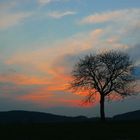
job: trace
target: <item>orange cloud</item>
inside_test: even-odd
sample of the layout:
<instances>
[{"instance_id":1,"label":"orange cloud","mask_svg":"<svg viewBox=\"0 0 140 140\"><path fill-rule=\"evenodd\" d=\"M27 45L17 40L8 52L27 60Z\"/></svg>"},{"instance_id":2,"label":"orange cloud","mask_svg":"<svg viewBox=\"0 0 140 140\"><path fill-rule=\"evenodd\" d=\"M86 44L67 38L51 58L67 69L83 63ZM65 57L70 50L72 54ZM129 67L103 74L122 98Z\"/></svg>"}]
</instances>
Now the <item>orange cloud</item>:
<instances>
[{"instance_id":1,"label":"orange cloud","mask_svg":"<svg viewBox=\"0 0 140 140\"><path fill-rule=\"evenodd\" d=\"M54 95L47 92L49 91L45 88L39 88L35 91L30 93L24 94L26 95L18 96L17 98L24 101L41 102L39 103L43 102L41 103L46 102L47 102L48 98L51 96L52 96Z\"/></svg>"},{"instance_id":2,"label":"orange cloud","mask_svg":"<svg viewBox=\"0 0 140 140\"><path fill-rule=\"evenodd\" d=\"M29 101L39 105L40 106L50 107L55 106L63 106L61 105L70 106L80 106L81 100L80 96L72 94L71 96L69 93L60 93L51 91L46 87L41 87L37 89L33 92L30 92L30 93L19 96L17 96L17 99L23 101Z\"/></svg>"},{"instance_id":3,"label":"orange cloud","mask_svg":"<svg viewBox=\"0 0 140 140\"><path fill-rule=\"evenodd\" d=\"M45 47L49 45L43 44L37 44L37 46L42 46L38 48L33 50L28 50L28 53L26 50L22 50L22 52L17 52L7 60L5 61L5 65L19 67L26 71L26 73L16 73L7 75L0 75L0 81L11 82L12 82L19 85L41 85L46 86L40 88L35 91L31 92L28 92L26 95L17 97L22 100L27 100L38 103L38 104L51 105L60 105L67 101L67 105L74 104L74 105L79 102L80 104L81 98L83 98L87 95L87 91L82 92L78 93L73 93L74 95L71 99L67 99L65 94L62 98L61 92L68 92L66 91L68 84L71 80L70 72L72 68L72 64L69 63L69 60L65 60L67 56L73 56L78 55L83 52L93 49L95 50L94 53L98 50L104 50L105 48L110 49L112 49L112 45L115 48L124 48L123 44L119 43L119 38L116 38L116 36L110 36L110 41L107 37L107 39L102 39L105 35L106 30L102 29L97 29L87 33L82 33L74 36L67 40L56 43L50 47ZM96 103L100 100L98 94L95 98L95 103L93 103L93 105L98 104ZM37 76L37 75L41 75L42 76Z\"/></svg>"},{"instance_id":4,"label":"orange cloud","mask_svg":"<svg viewBox=\"0 0 140 140\"><path fill-rule=\"evenodd\" d=\"M80 107L81 105L81 100L79 99L80 100L75 99L71 100L73 99L61 99L59 100L62 105L71 106L76 107Z\"/></svg>"},{"instance_id":5,"label":"orange cloud","mask_svg":"<svg viewBox=\"0 0 140 140\"><path fill-rule=\"evenodd\" d=\"M9 82L20 85L34 85L39 84L37 85L43 84L47 84L47 81L49 81L45 78L43 78L35 76L20 74L1 74L0 77L0 81L3 82Z\"/></svg>"}]
</instances>

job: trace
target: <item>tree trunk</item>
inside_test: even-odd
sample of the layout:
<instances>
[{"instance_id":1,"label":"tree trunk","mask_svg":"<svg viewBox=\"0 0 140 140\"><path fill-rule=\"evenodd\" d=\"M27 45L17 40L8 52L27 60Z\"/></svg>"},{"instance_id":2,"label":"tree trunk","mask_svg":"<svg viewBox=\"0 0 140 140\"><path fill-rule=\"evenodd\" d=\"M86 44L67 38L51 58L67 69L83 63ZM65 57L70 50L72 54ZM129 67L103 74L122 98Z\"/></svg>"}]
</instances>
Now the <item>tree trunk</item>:
<instances>
[{"instance_id":1,"label":"tree trunk","mask_svg":"<svg viewBox=\"0 0 140 140\"><path fill-rule=\"evenodd\" d=\"M105 98L102 94L100 97L100 115L101 121L105 121L105 117L104 104Z\"/></svg>"}]
</instances>

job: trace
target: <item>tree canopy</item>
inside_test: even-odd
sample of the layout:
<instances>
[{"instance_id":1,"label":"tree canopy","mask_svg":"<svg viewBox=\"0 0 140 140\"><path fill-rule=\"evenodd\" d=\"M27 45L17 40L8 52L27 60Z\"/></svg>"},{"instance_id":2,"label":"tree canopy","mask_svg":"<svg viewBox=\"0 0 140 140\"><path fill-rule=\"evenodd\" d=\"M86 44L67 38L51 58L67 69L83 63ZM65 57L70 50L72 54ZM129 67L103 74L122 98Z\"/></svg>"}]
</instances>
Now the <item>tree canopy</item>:
<instances>
[{"instance_id":1,"label":"tree canopy","mask_svg":"<svg viewBox=\"0 0 140 140\"><path fill-rule=\"evenodd\" d=\"M94 95L95 93L100 95L101 113L101 118L105 119L104 107L104 103L105 97L109 96L112 94L116 94L123 98L127 96L130 96L134 94L134 88L133 88L135 81L135 76L133 75L134 65L133 61L130 59L129 55L123 52L117 51L110 51L108 52L107 52L95 55L93 54L87 55L83 58L79 60L76 64L72 72L73 81L71 83L70 87L75 90L88 90L88 95L86 99L86 101L92 102L93 99L94 101Z\"/></svg>"}]
</instances>

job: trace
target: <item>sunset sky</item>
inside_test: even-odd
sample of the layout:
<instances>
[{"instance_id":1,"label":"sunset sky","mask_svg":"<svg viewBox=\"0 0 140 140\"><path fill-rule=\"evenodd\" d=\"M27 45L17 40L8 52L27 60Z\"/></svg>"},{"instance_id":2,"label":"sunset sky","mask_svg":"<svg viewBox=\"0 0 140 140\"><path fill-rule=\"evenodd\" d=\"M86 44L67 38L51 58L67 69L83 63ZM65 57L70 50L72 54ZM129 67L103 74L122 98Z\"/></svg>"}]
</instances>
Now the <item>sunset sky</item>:
<instances>
[{"instance_id":1,"label":"sunset sky","mask_svg":"<svg viewBox=\"0 0 140 140\"><path fill-rule=\"evenodd\" d=\"M85 115L89 117L94 116L99 116L99 106L97 102L91 106L81 106L81 102L84 98L84 95L75 94L65 90L71 78L70 73L74 65L78 59L86 54L91 53L95 54L100 52L114 49L121 50L128 53L135 62L137 66L136 75L139 81L140 78L140 0L0 0L0 111L9 110L29 110L40 111L64 115L70 115L74 116L79 115ZM140 95L126 99L123 101L115 101L106 103L106 108L107 116L112 116L112 115L129 111L140 109ZM138 81L138 86L140 82Z\"/></svg>"}]
</instances>

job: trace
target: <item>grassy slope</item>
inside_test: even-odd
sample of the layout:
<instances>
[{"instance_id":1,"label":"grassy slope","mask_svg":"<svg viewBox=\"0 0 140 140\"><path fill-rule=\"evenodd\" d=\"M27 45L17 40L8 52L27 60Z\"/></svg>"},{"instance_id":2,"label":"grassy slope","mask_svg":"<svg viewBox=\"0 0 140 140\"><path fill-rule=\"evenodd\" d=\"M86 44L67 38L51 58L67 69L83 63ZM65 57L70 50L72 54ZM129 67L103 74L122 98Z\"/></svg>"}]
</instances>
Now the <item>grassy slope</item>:
<instances>
[{"instance_id":1,"label":"grassy slope","mask_svg":"<svg viewBox=\"0 0 140 140\"><path fill-rule=\"evenodd\" d=\"M86 123L82 122L84 123L78 123L52 124L14 124L0 125L0 127L1 139L6 140L12 140L10 139L19 140L102 140L106 139L111 140L140 140L140 122L112 122L102 123L98 122L94 123Z\"/></svg>"}]
</instances>

